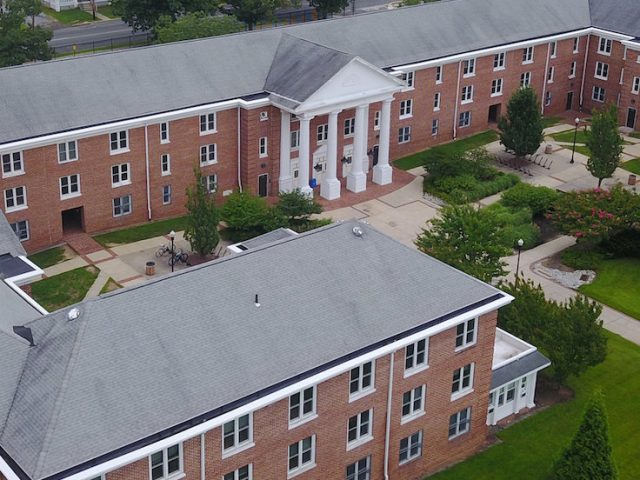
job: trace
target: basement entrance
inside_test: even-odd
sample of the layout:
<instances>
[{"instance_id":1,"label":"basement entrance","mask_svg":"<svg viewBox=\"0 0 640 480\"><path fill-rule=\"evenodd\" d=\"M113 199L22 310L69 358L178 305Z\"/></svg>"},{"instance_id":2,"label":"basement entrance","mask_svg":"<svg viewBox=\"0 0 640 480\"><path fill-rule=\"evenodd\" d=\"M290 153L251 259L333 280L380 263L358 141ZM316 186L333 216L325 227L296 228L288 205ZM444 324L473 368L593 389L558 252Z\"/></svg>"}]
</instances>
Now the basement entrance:
<instances>
[{"instance_id":1,"label":"basement entrance","mask_svg":"<svg viewBox=\"0 0 640 480\"><path fill-rule=\"evenodd\" d=\"M62 219L63 234L82 232L84 231L83 218L83 207L78 207L71 209L62 211L61 215Z\"/></svg>"},{"instance_id":2,"label":"basement entrance","mask_svg":"<svg viewBox=\"0 0 640 480\"><path fill-rule=\"evenodd\" d=\"M489 107L488 118L488 122L491 123L498 123L499 115L500 117L501 104L494 104Z\"/></svg>"}]
</instances>

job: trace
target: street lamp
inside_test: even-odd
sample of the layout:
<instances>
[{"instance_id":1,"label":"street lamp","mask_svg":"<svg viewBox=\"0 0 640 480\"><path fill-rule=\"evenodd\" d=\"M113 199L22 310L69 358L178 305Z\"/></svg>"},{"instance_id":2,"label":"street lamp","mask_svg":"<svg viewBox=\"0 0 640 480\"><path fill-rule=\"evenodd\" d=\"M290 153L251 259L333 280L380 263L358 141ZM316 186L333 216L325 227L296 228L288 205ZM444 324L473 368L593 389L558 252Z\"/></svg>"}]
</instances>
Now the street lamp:
<instances>
[{"instance_id":1,"label":"street lamp","mask_svg":"<svg viewBox=\"0 0 640 480\"><path fill-rule=\"evenodd\" d=\"M169 236L171 240L171 257L170 261L171 267L171 271L174 272L175 257L175 253L174 244L176 233L173 229L171 232L170 230Z\"/></svg>"},{"instance_id":2,"label":"street lamp","mask_svg":"<svg viewBox=\"0 0 640 480\"><path fill-rule=\"evenodd\" d=\"M572 155L570 162L572 165L574 162L574 157L576 144L577 132L580 121L580 118L576 117L574 121L575 123L574 136L573 140Z\"/></svg>"},{"instance_id":3,"label":"street lamp","mask_svg":"<svg viewBox=\"0 0 640 480\"><path fill-rule=\"evenodd\" d=\"M519 272L520 258L522 246L524 245L524 240L522 239L518 239L517 242L518 251L517 262L515 277L516 277L516 284L519 276Z\"/></svg>"}]
</instances>

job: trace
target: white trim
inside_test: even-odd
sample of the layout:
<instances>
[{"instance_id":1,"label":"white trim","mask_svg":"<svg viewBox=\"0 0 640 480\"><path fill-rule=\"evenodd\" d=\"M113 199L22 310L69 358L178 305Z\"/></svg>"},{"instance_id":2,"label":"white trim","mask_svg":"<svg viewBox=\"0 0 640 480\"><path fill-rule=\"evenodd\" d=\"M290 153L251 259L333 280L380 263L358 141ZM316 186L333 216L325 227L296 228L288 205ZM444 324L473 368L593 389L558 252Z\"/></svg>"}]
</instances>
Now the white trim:
<instances>
[{"instance_id":1,"label":"white trim","mask_svg":"<svg viewBox=\"0 0 640 480\"><path fill-rule=\"evenodd\" d=\"M528 375L536 374L540 371L550 366L551 362L550 361L542 366L541 366L527 372L520 376L510 380L504 383L489 391L490 394L496 392L501 388L513 382L517 382L523 378L530 376Z\"/></svg>"},{"instance_id":2,"label":"white trim","mask_svg":"<svg viewBox=\"0 0 640 480\"><path fill-rule=\"evenodd\" d=\"M0 459L0 472L5 476L7 480L21 480L13 471L9 466L4 460L1 456Z\"/></svg>"},{"instance_id":3,"label":"white trim","mask_svg":"<svg viewBox=\"0 0 640 480\"><path fill-rule=\"evenodd\" d=\"M492 370L495 370L503 366L513 362L538 350L537 348L531 344L521 339L498 327L495 330L499 330L501 334L523 344L528 348L524 351L514 356L509 358L502 362L492 366Z\"/></svg>"},{"instance_id":4,"label":"white trim","mask_svg":"<svg viewBox=\"0 0 640 480\"><path fill-rule=\"evenodd\" d=\"M384 479L389 480L389 459L390 437L391 424L392 402L394 375L394 361L395 353L391 351L390 355L389 374L386 417L385 428L384 460Z\"/></svg>"}]
</instances>

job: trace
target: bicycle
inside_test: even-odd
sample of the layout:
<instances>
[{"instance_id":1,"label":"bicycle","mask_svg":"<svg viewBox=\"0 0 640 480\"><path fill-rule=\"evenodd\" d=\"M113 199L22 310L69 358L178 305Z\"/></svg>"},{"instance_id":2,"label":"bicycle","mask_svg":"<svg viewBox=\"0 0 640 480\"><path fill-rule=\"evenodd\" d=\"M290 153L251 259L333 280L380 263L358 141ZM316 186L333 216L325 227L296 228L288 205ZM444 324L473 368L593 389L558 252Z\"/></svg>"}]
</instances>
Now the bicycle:
<instances>
[{"instance_id":1,"label":"bicycle","mask_svg":"<svg viewBox=\"0 0 640 480\"><path fill-rule=\"evenodd\" d=\"M164 256L167 254L171 254L172 250L170 246L164 244L159 247L159 249L155 252L155 256L159 258L160 257Z\"/></svg>"},{"instance_id":2,"label":"bicycle","mask_svg":"<svg viewBox=\"0 0 640 480\"><path fill-rule=\"evenodd\" d=\"M188 266L189 266L188 259L188 255L186 252L182 252L179 248L175 253L171 255L168 262L169 266L173 266L177 264L178 263L182 263Z\"/></svg>"}]
</instances>

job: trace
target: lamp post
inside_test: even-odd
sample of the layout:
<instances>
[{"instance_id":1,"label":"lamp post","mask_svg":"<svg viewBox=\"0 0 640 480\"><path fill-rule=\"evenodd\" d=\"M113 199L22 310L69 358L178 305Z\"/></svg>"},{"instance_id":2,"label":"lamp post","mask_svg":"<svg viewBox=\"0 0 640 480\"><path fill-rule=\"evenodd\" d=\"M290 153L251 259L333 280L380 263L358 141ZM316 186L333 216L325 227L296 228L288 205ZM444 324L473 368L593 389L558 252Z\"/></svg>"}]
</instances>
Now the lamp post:
<instances>
[{"instance_id":1,"label":"lamp post","mask_svg":"<svg viewBox=\"0 0 640 480\"><path fill-rule=\"evenodd\" d=\"M169 236L171 240L171 254L170 252L171 257L170 261L171 267L171 271L174 272L175 257L175 253L174 244L176 234L174 230L170 231Z\"/></svg>"},{"instance_id":2,"label":"lamp post","mask_svg":"<svg viewBox=\"0 0 640 480\"><path fill-rule=\"evenodd\" d=\"M518 282L519 274L520 257L521 253L522 246L524 245L524 240L522 239L518 239L517 242L518 252L516 270L515 275L516 283Z\"/></svg>"},{"instance_id":3,"label":"lamp post","mask_svg":"<svg viewBox=\"0 0 640 480\"><path fill-rule=\"evenodd\" d=\"M577 132L580 121L580 119L576 117L574 121L575 123L574 136L573 140L572 155L570 162L572 165L574 162L574 157L576 144Z\"/></svg>"}]
</instances>

